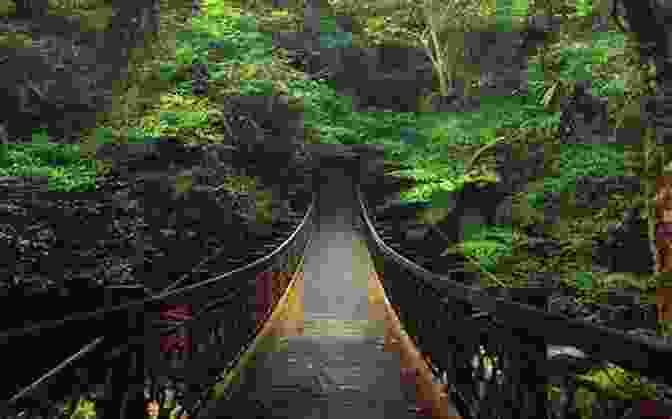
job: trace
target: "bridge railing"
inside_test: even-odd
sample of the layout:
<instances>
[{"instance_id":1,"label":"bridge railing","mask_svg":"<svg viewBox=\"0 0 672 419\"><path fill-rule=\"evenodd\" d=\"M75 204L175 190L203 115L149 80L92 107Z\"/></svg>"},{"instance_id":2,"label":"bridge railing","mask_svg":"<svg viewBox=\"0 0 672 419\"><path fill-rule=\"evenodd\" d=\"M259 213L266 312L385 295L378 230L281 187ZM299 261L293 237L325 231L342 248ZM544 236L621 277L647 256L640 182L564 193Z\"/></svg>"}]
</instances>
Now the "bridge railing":
<instances>
[{"instance_id":1,"label":"bridge railing","mask_svg":"<svg viewBox=\"0 0 672 419\"><path fill-rule=\"evenodd\" d=\"M138 360L134 359L135 353L126 342L142 335L140 328L142 307L135 306L113 311L114 306L125 306L129 298L143 298L145 291L139 288L122 294L117 289L106 289L106 306L93 313L79 313L66 319L33 324L26 327L1 331L0 336L0 346L3 356L3 370L12 372L3 375L3 393L0 402L0 418L30 417L59 418L68 410L67 405L81 398L95 401L100 417L120 417L121 404L132 404L133 382L142 382L142 377L138 377ZM26 371L34 372L40 370L39 375L25 377ZM52 365L47 364L60 357L61 361ZM33 368L23 368L26 364Z\"/></svg>"},{"instance_id":2,"label":"bridge railing","mask_svg":"<svg viewBox=\"0 0 672 419\"><path fill-rule=\"evenodd\" d=\"M589 402L592 418L613 418L640 417L639 401L621 400L580 375L587 372L616 366L654 382L672 385L672 369L662 367L672 359L672 346L650 341L616 330L559 315L493 295L480 288L467 286L443 276L433 274L400 255L385 244L376 232L362 191L357 189L364 233L376 268L386 292L405 327L423 353L430 358L436 373L445 377L449 385L451 397L463 418L577 418L577 400L588 392L597 396ZM658 400L657 409L669 410L669 402Z\"/></svg>"},{"instance_id":3,"label":"bridge railing","mask_svg":"<svg viewBox=\"0 0 672 419\"><path fill-rule=\"evenodd\" d=\"M174 400L189 417L195 417L208 395L208 390L234 365L261 328L288 284L288 279L298 266L315 226L315 196L299 227L292 235L271 253L243 267L192 285L171 288L158 294L115 305L110 304L94 312L77 314L58 320L41 322L21 328L0 332L0 347L11 349L15 354L25 350L26 355L21 362L31 362L29 358L49 349L50 339L66 339L84 331L95 338L59 364L8 398L0 401L0 418L61 418L65 402L97 395L95 416L106 419L134 418L140 416L148 400L162 399L159 393L174 389ZM25 347L26 341L39 347ZM13 369L20 372L20 363Z\"/></svg>"}]
</instances>

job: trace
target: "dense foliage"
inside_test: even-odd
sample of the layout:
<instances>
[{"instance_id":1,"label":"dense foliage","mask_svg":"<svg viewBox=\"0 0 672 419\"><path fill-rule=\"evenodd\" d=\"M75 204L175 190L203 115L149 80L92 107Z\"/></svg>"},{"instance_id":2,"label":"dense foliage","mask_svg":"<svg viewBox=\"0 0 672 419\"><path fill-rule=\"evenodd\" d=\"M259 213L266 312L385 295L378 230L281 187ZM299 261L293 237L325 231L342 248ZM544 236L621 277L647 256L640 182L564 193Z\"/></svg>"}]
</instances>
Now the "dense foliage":
<instances>
[{"instance_id":1,"label":"dense foliage","mask_svg":"<svg viewBox=\"0 0 672 419\"><path fill-rule=\"evenodd\" d=\"M436 90L445 95L450 80L463 79L470 88L484 84L483 70L465 63L465 34L478 27L502 32L515 29L525 15L548 12L566 17L561 29L531 56L527 64L527 90L516 96L481 97L479 110L469 113L355 112L351 98L337 94L332 82L310 79L290 65L286 55L272 48L271 31L296 30L302 20L300 6L278 10L261 3L249 4L213 0L202 3L202 14L184 23L184 6L174 15L162 16L163 29L157 41L132 52L130 76L119 84L114 106L90 132L84 132L78 145L50 142L48 133L35 126L31 143L0 143L0 176L47 176L55 190L75 191L95 189L96 175L105 172L105 164L91 157L104 142L140 142L163 135L176 136L193 143L222 143L231 129L221 103L228 96L266 96L284 94L303 110L306 142L351 144L370 143L385 145L387 159L399 161L404 168L389 175L414 179L418 186L401 194L400 199L430 201L435 209L444 207L448 194L470 183L490 184L502 181L493 151L504 142L521 151L537 143L549 150L547 174L516 197L516 223L472 232L465 241L444 252L457 251L467 255L499 285L519 287L530 272L559 272L589 300L610 286L584 259L594 236L605 231L609 223L619 219L630 201L647 202L652 190L611 200L607 208L584 213L584 217L564 216L554 233L562 243L561 253L544 259L520 251L525 240L525 229L553 195L571 196L579 178L630 174L641 175L645 182L664 165L662 146L640 141L605 144L568 144L560 141L561 119L564 103L580 80L591 80L591 94L607 100L610 125L637 131L641 127L640 100L654 91L656 67L640 59L638 40L611 21L607 31L593 32L586 22L602 15L605 2L519 1L502 2L428 1L331 1L334 10L350 14L360 30L340 31L333 16L321 17L321 42L334 48L359 43L375 45L392 40L426 47L447 76L439 80ZM442 33L428 10L451 7L453 12L462 12L458 27ZM192 66L200 63L208 67L208 94L204 97L193 95ZM242 176L226 185L230 189L254 190L254 179ZM637 284L645 291L648 286L646 277ZM83 11L94 8L93 2L80 6ZM441 43L454 47L441 54ZM4 41L16 44L16 37ZM471 7L453 7L463 3ZM440 224L440 216L431 223Z\"/></svg>"}]
</instances>

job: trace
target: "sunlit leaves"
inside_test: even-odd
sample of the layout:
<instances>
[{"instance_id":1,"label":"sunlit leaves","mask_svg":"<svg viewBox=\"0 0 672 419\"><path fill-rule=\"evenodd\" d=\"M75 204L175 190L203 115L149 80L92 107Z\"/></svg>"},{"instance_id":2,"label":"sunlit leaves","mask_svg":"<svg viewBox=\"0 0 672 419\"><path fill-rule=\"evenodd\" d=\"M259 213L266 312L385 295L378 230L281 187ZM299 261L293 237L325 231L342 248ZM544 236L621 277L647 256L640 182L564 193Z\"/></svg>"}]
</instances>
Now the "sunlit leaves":
<instances>
[{"instance_id":1,"label":"sunlit leaves","mask_svg":"<svg viewBox=\"0 0 672 419\"><path fill-rule=\"evenodd\" d=\"M253 79L249 80L241 80L241 82L239 90L241 95L248 96L268 96L273 95L275 90L273 82L269 80L261 79Z\"/></svg>"},{"instance_id":2,"label":"sunlit leaves","mask_svg":"<svg viewBox=\"0 0 672 419\"><path fill-rule=\"evenodd\" d=\"M33 39L28 35L24 33L18 32L12 32L0 35L0 47L17 48L17 49L26 48L30 48L33 44Z\"/></svg>"},{"instance_id":3,"label":"sunlit leaves","mask_svg":"<svg viewBox=\"0 0 672 419\"><path fill-rule=\"evenodd\" d=\"M68 418L73 419L95 419L97 415L96 416L95 402L88 400L80 399L75 403L75 407L69 406L69 412ZM72 400L69 404L73 404Z\"/></svg>"},{"instance_id":4,"label":"sunlit leaves","mask_svg":"<svg viewBox=\"0 0 672 419\"><path fill-rule=\"evenodd\" d=\"M431 200L435 193L446 191L451 191L455 189L456 185L455 183L449 180L444 180L442 181L426 183L418 185L411 190L400 193L400 197L405 200Z\"/></svg>"},{"instance_id":5,"label":"sunlit leaves","mask_svg":"<svg viewBox=\"0 0 672 419\"><path fill-rule=\"evenodd\" d=\"M585 17L589 16L592 12L594 7L593 0L576 0L576 12L579 17Z\"/></svg>"},{"instance_id":6,"label":"sunlit leaves","mask_svg":"<svg viewBox=\"0 0 672 419\"><path fill-rule=\"evenodd\" d=\"M559 89L558 88L560 84L559 82L554 82L546 91L541 99L540 104L546 109L550 109L550 106L553 101L557 101L558 94L557 93Z\"/></svg>"},{"instance_id":7,"label":"sunlit leaves","mask_svg":"<svg viewBox=\"0 0 672 419\"><path fill-rule=\"evenodd\" d=\"M530 7L530 0L513 0L511 9L512 15L516 16L525 17L528 15Z\"/></svg>"},{"instance_id":8,"label":"sunlit leaves","mask_svg":"<svg viewBox=\"0 0 672 419\"><path fill-rule=\"evenodd\" d=\"M161 96L159 108L150 113L143 116L137 129L150 136L174 135L180 132L189 132L193 134L193 131L200 129L205 130L210 129L210 123L220 118L219 114L211 109L207 98L201 98L172 94L165 94Z\"/></svg>"},{"instance_id":9,"label":"sunlit leaves","mask_svg":"<svg viewBox=\"0 0 672 419\"><path fill-rule=\"evenodd\" d=\"M239 76L241 80L250 80L254 79L258 72L258 64L248 63L245 64L242 64L240 67Z\"/></svg>"},{"instance_id":10,"label":"sunlit leaves","mask_svg":"<svg viewBox=\"0 0 672 419\"><path fill-rule=\"evenodd\" d=\"M471 170L464 175L462 182L467 183L473 183L481 187L486 185L490 183L497 183L501 181L500 176L495 172L491 170L485 165L482 165L477 168Z\"/></svg>"},{"instance_id":11,"label":"sunlit leaves","mask_svg":"<svg viewBox=\"0 0 672 419\"><path fill-rule=\"evenodd\" d=\"M656 398L656 391L653 385L643 383L640 376L619 367L613 366L613 367L595 370L585 374L581 374L577 375L578 378L589 382L606 392L610 397L614 397L623 400L651 400ZM590 404L586 404L583 408L589 408ZM581 404L578 400L576 404Z\"/></svg>"},{"instance_id":12,"label":"sunlit leaves","mask_svg":"<svg viewBox=\"0 0 672 419\"><path fill-rule=\"evenodd\" d=\"M418 220L422 223L426 225L437 225L442 221L449 215L452 208L448 207L431 207L426 209L421 210L418 215Z\"/></svg>"},{"instance_id":13,"label":"sunlit leaves","mask_svg":"<svg viewBox=\"0 0 672 419\"><path fill-rule=\"evenodd\" d=\"M463 254L477 260L482 269L492 273L500 258L511 254L513 243L513 234L511 228L495 227L471 226L472 228L465 232L465 241L449 247L442 252L441 256L446 256L450 254Z\"/></svg>"},{"instance_id":14,"label":"sunlit leaves","mask_svg":"<svg viewBox=\"0 0 672 419\"><path fill-rule=\"evenodd\" d=\"M95 187L96 172L94 160L82 158L78 145L62 144L49 142L50 137L45 132L40 130L34 134L34 141L29 144L19 145L7 145L5 158L0 167L0 176L17 176L21 177L42 176L48 178L48 186L50 190L63 191L77 191L90 190Z\"/></svg>"},{"instance_id":15,"label":"sunlit leaves","mask_svg":"<svg viewBox=\"0 0 672 419\"><path fill-rule=\"evenodd\" d=\"M549 79L549 71L543 71L536 60L532 60L528 73L530 77L530 86L537 95L540 89L549 94L552 90L554 95L566 95L565 91L559 92L552 88L558 83L570 84L577 80L584 79L593 80L594 92L601 96L622 95L625 85L622 74L614 73L613 62L619 62L625 52L625 35L620 33L608 32L595 34L591 39L574 42L573 44L560 43L556 46L552 46L545 57L546 70L552 69L557 75L557 80Z\"/></svg>"}]
</instances>

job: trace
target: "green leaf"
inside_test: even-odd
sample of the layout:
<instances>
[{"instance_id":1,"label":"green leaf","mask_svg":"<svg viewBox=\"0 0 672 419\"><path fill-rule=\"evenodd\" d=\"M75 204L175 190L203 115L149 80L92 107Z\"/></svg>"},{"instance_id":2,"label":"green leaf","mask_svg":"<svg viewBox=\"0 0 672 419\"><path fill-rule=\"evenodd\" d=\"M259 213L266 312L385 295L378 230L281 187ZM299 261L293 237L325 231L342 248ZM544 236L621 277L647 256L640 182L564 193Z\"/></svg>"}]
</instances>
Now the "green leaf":
<instances>
[{"instance_id":1,"label":"green leaf","mask_svg":"<svg viewBox=\"0 0 672 419\"><path fill-rule=\"evenodd\" d=\"M114 129L107 127L103 127L101 128L96 128L94 132L95 139L97 144L102 145L100 144L110 143L114 141Z\"/></svg>"},{"instance_id":2,"label":"green leaf","mask_svg":"<svg viewBox=\"0 0 672 419\"><path fill-rule=\"evenodd\" d=\"M180 118L178 114L176 112L168 111L162 111L160 114L160 119L161 123L166 125L169 126L177 126L179 123Z\"/></svg>"},{"instance_id":3,"label":"green leaf","mask_svg":"<svg viewBox=\"0 0 672 419\"><path fill-rule=\"evenodd\" d=\"M592 289L594 286L593 281L592 274L588 272L577 272L575 275L575 283L577 288L584 289Z\"/></svg>"},{"instance_id":4,"label":"green leaf","mask_svg":"<svg viewBox=\"0 0 672 419\"><path fill-rule=\"evenodd\" d=\"M132 127L127 130L127 137L129 142L138 142L143 141L146 136L146 135L143 130L136 127Z\"/></svg>"},{"instance_id":5,"label":"green leaf","mask_svg":"<svg viewBox=\"0 0 672 419\"><path fill-rule=\"evenodd\" d=\"M159 78L163 81L172 81L175 77L177 73L177 66L173 63L161 63L159 69Z\"/></svg>"},{"instance_id":6,"label":"green leaf","mask_svg":"<svg viewBox=\"0 0 672 419\"><path fill-rule=\"evenodd\" d=\"M664 166L663 171L666 172L672 172L672 161L670 161Z\"/></svg>"},{"instance_id":7,"label":"green leaf","mask_svg":"<svg viewBox=\"0 0 672 419\"><path fill-rule=\"evenodd\" d=\"M238 26L241 32L254 32L257 30L257 26L256 19L254 16L246 15L244 15L239 18Z\"/></svg>"},{"instance_id":8,"label":"green leaf","mask_svg":"<svg viewBox=\"0 0 672 419\"><path fill-rule=\"evenodd\" d=\"M495 128L491 127L488 127L484 128L480 128L479 130L481 137L485 139L490 141L494 140L495 136L496 136L496 132Z\"/></svg>"},{"instance_id":9,"label":"green leaf","mask_svg":"<svg viewBox=\"0 0 672 419\"><path fill-rule=\"evenodd\" d=\"M455 204L455 195L453 191L440 189L432 193L430 200L431 200L431 206L434 208L452 208Z\"/></svg>"},{"instance_id":10,"label":"green leaf","mask_svg":"<svg viewBox=\"0 0 672 419\"><path fill-rule=\"evenodd\" d=\"M9 146L8 144L4 142L0 142L0 165L6 164L9 160Z\"/></svg>"},{"instance_id":11,"label":"green leaf","mask_svg":"<svg viewBox=\"0 0 672 419\"><path fill-rule=\"evenodd\" d=\"M42 128L40 129L33 130L32 137L32 142L34 143L41 144L45 144L49 142L50 137L47 132L46 129Z\"/></svg>"},{"instance_id":12,"label":"green leaf","mask_svg":"<svg viewBox=\"0 0 672 419\"><path fill-rule=\"evenodd\" d=\"M577 0L576 5L577 15L581 17L584 17L589 16L592 11L593 7L593 1L591 0Z\"/></svg>"},{"instance_id":13,"label":"green leaf","mask_svg":"<svg viewBox=\"0 0 672 419\"><path fill-rule=\"evenodd\" d=\"M529 8L529 0L515 0L512 2L512 6L511 10L513 15L516 16L527 16Z\"/></svg>"}]
</instances>

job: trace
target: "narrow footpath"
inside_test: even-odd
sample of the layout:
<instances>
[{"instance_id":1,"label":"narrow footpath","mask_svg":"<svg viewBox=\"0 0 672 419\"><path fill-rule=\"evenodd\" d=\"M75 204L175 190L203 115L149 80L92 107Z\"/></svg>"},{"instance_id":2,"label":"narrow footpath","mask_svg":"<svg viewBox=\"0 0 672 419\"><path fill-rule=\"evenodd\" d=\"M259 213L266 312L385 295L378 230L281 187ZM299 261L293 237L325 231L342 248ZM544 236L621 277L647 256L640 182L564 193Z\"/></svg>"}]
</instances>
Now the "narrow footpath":
<instances>
[{"instance_id":1,"label":"narrow footpath","mask_svg":"<svg viewBox=\"0 0 672 419\"><path fill-rule=\"evenodd\" d=\"M355 226L357 217L354 179L341 160L320 166L317 227L312 241L306 250L302 274L295 278L286 294L278 305L269 330L248 361L241 368L232 390L230 399L207 409L207 418L238 418L345 419L349 417L373 419L416 418L420 417L459 418L449 404L438 385L433 384L421 356L404 333L386 298L363 240Z\"/></svg>"}]
</instances>

